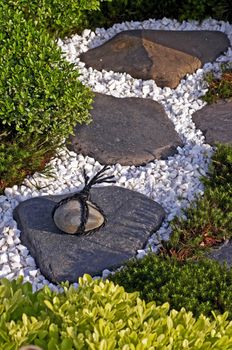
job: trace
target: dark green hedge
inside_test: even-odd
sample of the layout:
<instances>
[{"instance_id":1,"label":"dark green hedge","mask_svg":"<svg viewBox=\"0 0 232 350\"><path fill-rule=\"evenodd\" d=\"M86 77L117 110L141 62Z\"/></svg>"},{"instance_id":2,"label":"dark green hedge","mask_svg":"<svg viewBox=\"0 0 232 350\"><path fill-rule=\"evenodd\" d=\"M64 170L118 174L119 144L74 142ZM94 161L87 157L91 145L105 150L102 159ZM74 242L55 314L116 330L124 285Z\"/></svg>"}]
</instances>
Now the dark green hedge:
<instances>
[{"instance_id":1,"label":"dark green hedge","mask_svg":"<svg viewBox=\"0 0 232 350\"><path fill-rule=\"evenodd\" d=\"M155 300L159 306L165 302L169 302L172 308L179 310L184 306L188 311L192 311L195 316L199 316L200 312L211 317L211 310L215 310L218 313L228 311L230 320L232 317L232 269L228 269L215 261L205 260L201 260L197 262L179 262L172 258L166 258L158 256L154 254L150 254L141 260L133 260L127 264L125 268L118 272L110 278L113 282L123 286L127 292L139 291L141 298L148 302Z\"/></svg>"},{"instance_id":2,"label":"dark green hedge","mask_svg":"<svg viewBox=\"0 0 232 350\"><path fill-rule=\"evenodd\" d=\"M90 17L90 23L93 27L100 26L109 27L115 23L119 23L123 21L128 21L132 20L137 21L145 20L152 18L160 19L164 17L168 18L177 19L181 21L193 19L196 20L202 20L209 17L221 20L232 21L232 8L230 0L165 0L161 1L157 0L152 1L148 0L114 0L110 2L103 2L101 5L101 12L99 12Z\"/></svg>"}]
</instances>

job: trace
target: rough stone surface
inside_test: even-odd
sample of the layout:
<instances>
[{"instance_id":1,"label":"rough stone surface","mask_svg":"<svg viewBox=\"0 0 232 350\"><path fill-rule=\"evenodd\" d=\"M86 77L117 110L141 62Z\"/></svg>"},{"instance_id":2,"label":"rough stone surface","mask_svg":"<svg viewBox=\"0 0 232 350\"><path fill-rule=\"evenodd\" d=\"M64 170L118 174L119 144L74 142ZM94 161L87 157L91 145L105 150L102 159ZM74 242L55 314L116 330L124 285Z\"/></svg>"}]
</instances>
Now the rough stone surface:
<instances>
[{"instance_id":1,"label":"rough stone surface","mask_svg":"<svg viewBox=\"0 0 232 350\"><path fill-rule=\"evenodd\" d=\"M226 241L226 243L222 244L219 248L215 249L210 253L209 257L212 259L216 260L221 263L222 263L226 262L228 266L232 266L232 241Z\"/></svg>"},{"instance_id":2,"label":"rough stone surface","mask_svg":"<svg viewBox=\"0 0 232 350\"><path fill-rule=\"evenodd\" d=\"M106 225L98 231L86 236L80 236L65 234L60 231L55 225L52 219L52 211L56 203L68 195L56 196L49 196L33 198L19 204L14 211L14 217L18 224L21 231L21 239L23 244L27 247L34 258L43 275L53 282L57 283L66 280L73 282L77 281L78 277L86 273L93 276L100 273L102 270L120 266L126 261L135 255L137 250L144 247L150 235L160 227L165 215L164 211L160 205L143 195L133 191L114 186L93 188L91 191L91 200L101 207L107 218Z\"/></svg>"},{"instance_id":3,"label":"rough stone surface","mask_svg":"<svg viewBox=\"0 0 232 350\"><path fill-rule=\"evenodd\" d=\"M78 125L75 130L75 136L71 136L71 143L68 147L78 153L92 157L103 164L112 164L119 163L122 165L141 165L156 159L166 158L176 152L177 146L182 146L182 143L172 123L166 115L162 106L156 102L148 99L136 98L117 98L112 96L96 93L95 99L91 113L93 121L90 125Z\"/></svg>"},{"instance_id":4,"label":"rough stone surface","mask_svg":"<svg viewBox=\"0 0 232 350\"><path fill-rule=\"evenodd\" d=\"M232 144L232 102L220 101L211 105L207 105L200 110L194 113L192 117L195 124L197 128L201 130L205 137L206 143L213 145L217 142L228 144Z\"/></svg>"},{"instance_id":5,"label":"rough stone surface","mask_svg":"<svg viewBox=\"0 0 232 350\"><path fill-rule=\"evenodd\" d=\"M111 70L122 73L129 73L132 77L145 80L154 79L157 85L161 87L167 86L174 88L178 85L180 81L187 73L191 74L205 63L213 61L222 53L228 49L229 45L229 38L223 33L215 31L174 31L152 30L128 30L120 33L99 47L90 50L80 55L81 61L85 62L87 67L92 67L98 70Z\"/></svg>"}]
</instances>

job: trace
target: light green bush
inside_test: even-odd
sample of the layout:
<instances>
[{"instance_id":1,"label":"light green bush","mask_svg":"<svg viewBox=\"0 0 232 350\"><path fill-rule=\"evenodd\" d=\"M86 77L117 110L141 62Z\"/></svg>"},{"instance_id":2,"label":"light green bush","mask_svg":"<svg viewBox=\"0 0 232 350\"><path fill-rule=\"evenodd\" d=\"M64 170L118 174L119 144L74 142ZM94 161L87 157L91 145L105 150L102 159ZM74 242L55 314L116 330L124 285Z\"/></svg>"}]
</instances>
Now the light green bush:
<instances>
[{"instance_id":1,"label":"light green bush","mask_svg":"<svg viewBox=\"0 0 232 350\"><path fill-rule=\"evenodd\" d=\"M112 350L117 349L130 350L161 349L159 350L200 349L208 350L215 349L226 350L232 348L232 322L227 321L227 314L219 315L212 321L201 315L197 320L192 316L191 312L170 310L168 303L158 306L153 302L147 304L139 298L137 293L127 294L123 288L113 284L113 282L97 280L93 281L90 276L86 275L78 280L80 284L78 290L64 285L64 292L60 294L53 292L47 287L33 294L29 283L22 285L20 281L9 282L5 279L1 280L0 291L0 349L5 350L17 350L20 345L31 344L40 346L45 350L69 350L73 349Z\"/></svg>"},{"instance_id":2,"label":"light green bush","mask_svg":"<svg viewBox=\"0 0 232 350\"><path fill-rule=\"evenodd\" d=\"M62 37L69 36L73 33L79 32L87 27L89 13L94 12L100 8L100 0L30 0L32 1L24 0L9 0L8 5L14 10L20 9L26 19L30 19L41 28L42 27L46 28L47 31L55 37Z\"/></svg>"}]
</instances>

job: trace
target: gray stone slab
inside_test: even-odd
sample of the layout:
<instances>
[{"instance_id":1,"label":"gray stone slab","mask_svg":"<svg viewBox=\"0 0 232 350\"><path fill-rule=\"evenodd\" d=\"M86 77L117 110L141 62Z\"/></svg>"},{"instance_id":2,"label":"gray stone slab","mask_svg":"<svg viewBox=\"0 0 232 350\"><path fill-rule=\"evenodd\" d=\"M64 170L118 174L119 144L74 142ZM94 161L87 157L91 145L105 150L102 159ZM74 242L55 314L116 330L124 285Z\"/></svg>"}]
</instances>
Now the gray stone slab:
<instances>
[{"instance_id":1,"label":"gray stone slab","mask_svg":"<svg viewBox=\"0 0 232 350\"><path fill-rule=\"evenodd\" d=\"M135 78L146 80L150 79L154 79L157 85L161 87L168 86L174 89L186 74L191 74L207 62L215 61L218 56L228 49L230 45L228 37L225 34L218 31L181 31L147 30L129 30L120 33L102 45L81 54L80 57L81 61L85 62L87 67L92 67L98 70L111 70L122 73L126 72Z\"/></svg>"},{"instance_id":2,"label":"gray stone slab","mask_svg":"<svg viewBox=\"0 0 232 350\"><path fill-rule=\"evenodd\" d=\"M119 163L123 165L143 165L155 159L164 159L175 153L178 146L183 146L182 142L174 128L173 124L167 116L162 106L158 103L149 99L135 98L117 98L112 96L96 93L91 113L93 121L88 125L78 125L75 129L75 136L70 136L71 143L67 147L74 151L94 158L102 164L112 164Z\"/></svg>"},{"instance_id":3,"label":"gray stone slab","mask_svg":"<svg viewBox=\"0 0 232 350\"><path fill-rule=\"evenodd\" d=\"M194 122L197 128L201 130L205 137L205 139L208 144L215 145L215 143L232 144L232 101L228 102L220 100L222 101L208 105L207 105L200 110L196 112L192 115L193 122Z\"/></svg>"},{"instance_id":4,"label":"gray stone slab","mask_svg":"<svg viewBox=\"0 0 232 350\"><path fill-rule=\"evenodd\" d=\"M211 253L209 254L209 258L216 260L221 263L225 263L230 267L232 267L232 241L226 241L226 242L216 249L213 249Z\"/></svg>"},{"instance_id":5,"label":"gray stone slab","mask_svg":"<svg viewBox=\"0 0 232 350\"><path fill-rule=\"evenodd\" d=\"M164 218L165 213L161 206L147 197L136 192L115 186L108 186L95 188L91 189L91 200L100 206L103 210L107 218L107 222L105 226L98 231L86 236L81 236L65 234L56 227L52 219L52 211L56 203L68 195L56 196L49 196L33 198L19 204L14 211L14 217L21 231L21 241L30 251L42 273L50 280L55 283L68 280L74 282L85 273L95 276L105 269L109 269L120 266L136 254L137 250L143 248L151 234L159 228Z\"/></svg>"}]
</instances>

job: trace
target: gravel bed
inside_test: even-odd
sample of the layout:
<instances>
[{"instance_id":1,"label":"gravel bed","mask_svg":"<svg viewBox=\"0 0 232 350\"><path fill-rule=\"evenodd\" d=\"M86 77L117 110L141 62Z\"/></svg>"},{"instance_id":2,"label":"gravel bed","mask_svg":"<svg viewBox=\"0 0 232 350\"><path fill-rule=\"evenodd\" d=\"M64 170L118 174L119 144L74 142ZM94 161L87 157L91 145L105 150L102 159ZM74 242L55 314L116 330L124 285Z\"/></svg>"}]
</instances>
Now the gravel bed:
<instances>
[{"instance_id":1,"label":"gravel bed","mask_svg":"<svg viewBox=\"0 0 232 350\"><path fill-rule=\"evenodd\" d=\"M210 158L213 152L212 147L204 143L204 137L200 131L196 129L191 117L194 112L202 108L206 104L199 98L207 92L207 87L203 80L204 73L213 70L218 72L221 63L232 61L232 48L230 47L225 55L219 57L215 64L207 63L193 75L189 75L181 81L176 89L164 88L159 88L153 80L144 81L132 78L131 75L104 71L100 72L91 68L86 69L84 63L79 61L78 54L101 44L122 30L139 29L188 30L218 30L226 33L232 43L232 25L226 22L209 19L200 24L195 21L184 22L180 23L175 20L164 19L160 20L149 20L142 22L127 22L115 25L110 29L98 28L95 32L85 29L81 36L75 35L63 41L59 39L57 43L62 49L67 60L75 64L81 73L80 80L94 91L112 95L118 97L130 97L134 96L152 99L159 102L163 105L168 116L172 121L185 146L178 149L178 153L166 160L153 161L141 167L115 165L110 167L109 174L114 174L117 181L116 185L137 191L146 195L161 204L167 213L167 217L162 226L150 239L145 250L139 250L137 256L142 258L148 249L156 252L160 237L168 240L170 233L169 223L175 215L181 215L181 209L187 207L196 195L202 195L204 190L199 178L206 173ZM36 266L26 247L20 243L20 232L12 216L12 212L18 203L32 197L67 193L82 189L84 168L89 176L95 174L102 166L92 158L79 155L62 148L56 158L51 161L46 175L37 173L32 177L26 178L21 186L14 186L5 190L5 195L0 197L0 278L5 277L12 280L22 274L25 281L31 281L34 290L40 289L47 284L54 290L60 289L47 281ZM103 278L109 274L109 270L103 270Z\"/></svg>"}]
</instances>

